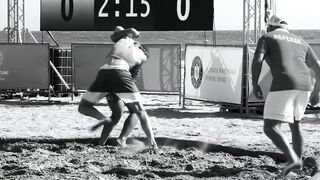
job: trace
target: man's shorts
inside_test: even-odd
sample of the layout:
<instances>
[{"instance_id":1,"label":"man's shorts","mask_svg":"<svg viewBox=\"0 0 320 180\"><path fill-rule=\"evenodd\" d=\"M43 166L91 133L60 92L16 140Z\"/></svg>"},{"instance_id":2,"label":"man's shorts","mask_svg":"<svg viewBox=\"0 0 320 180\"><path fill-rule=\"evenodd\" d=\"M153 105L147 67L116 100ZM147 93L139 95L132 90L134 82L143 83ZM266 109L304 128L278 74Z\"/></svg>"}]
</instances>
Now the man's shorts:
<instances>
[{"instance_id":1,"label":"man's shorts","mask_svg":"<svg viewBox=\"0 0 320 180\"><path fill-rule=\"evenodd\" d=\"M141 101L141 97L140 93L138 89L134 83L130 72L126 70L118 69L100 69L95 80L91 86L89 88L82 98L90 102L95 104L97 103L108 94L113 93L117 95L126 103L137 102Z\"/></svg>"},{"instance_id":2,"label":"man's shorts","mask_svg":"<svg viewBox=\"0 0 320 180\"><path fill-rule=\"evenodd\" d=\"M305 110L306 107L309 101L310 92L308 91L292 90L286 90L284 91L271 91L267 96L264 107L264 113L263 118L265 119L269 119L276 120L288 123L292 123L295 121L293 120L299 121L303 118Z\"/></svg>"}]
</instances>

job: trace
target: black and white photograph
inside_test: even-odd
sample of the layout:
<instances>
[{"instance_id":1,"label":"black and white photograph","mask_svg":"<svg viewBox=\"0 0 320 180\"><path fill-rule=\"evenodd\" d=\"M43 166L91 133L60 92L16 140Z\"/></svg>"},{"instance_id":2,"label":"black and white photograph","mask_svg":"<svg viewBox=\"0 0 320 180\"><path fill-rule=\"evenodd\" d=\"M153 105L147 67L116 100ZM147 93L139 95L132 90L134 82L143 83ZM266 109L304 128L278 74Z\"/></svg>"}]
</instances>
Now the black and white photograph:
<instances>
[{"instance_id":1,"label":"black and white photograph","mask_svg":"<svg viewBox=\"0 0 320 180\"><path fill-rule=\"evenodd\" d=\"M9 180L67 179L80 180L151 180L191 180L195 179L222 180L320 180L320 13L318 0L299 1L295 0L0 0L0 179Z\"/></svg>"}]
</instances>

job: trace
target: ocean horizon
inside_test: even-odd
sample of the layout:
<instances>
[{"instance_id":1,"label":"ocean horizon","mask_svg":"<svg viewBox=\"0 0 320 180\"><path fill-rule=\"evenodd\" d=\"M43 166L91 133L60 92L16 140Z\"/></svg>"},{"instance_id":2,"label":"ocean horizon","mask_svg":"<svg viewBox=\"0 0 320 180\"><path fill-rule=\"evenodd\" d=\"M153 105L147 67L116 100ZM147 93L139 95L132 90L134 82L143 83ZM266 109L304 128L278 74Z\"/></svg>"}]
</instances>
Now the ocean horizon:
<instances>
[{"instance_id":1,"label":"ocean horizon","mask_svg":"<svg viewBox=\"0 0 320 180\"><path fill-rule=\"evenodd\" d=\"M143 44L182 44L180 45L189 44L210 44L225 45L242 45L243 41L243 35L242 30L220 30L215 32L211 31L141 31L140 34L139 41ZM72 43L82 43L99 44L104 43L108 44L113 42L109 39L113 31L51 31L53 36L58 43L60 47L70 48ZM57 46L55 43L46 31L31 31L32 36L26 31L25 38L25 43L35 43L32 37L33 35L39 43L49 43L53 46ZM291 30L291 32L305 39L308 43L315 44L320 43L320 30ZM6 31L0 31L0 43L8 43L8 36Z\"/></svg>"}]
</instances>

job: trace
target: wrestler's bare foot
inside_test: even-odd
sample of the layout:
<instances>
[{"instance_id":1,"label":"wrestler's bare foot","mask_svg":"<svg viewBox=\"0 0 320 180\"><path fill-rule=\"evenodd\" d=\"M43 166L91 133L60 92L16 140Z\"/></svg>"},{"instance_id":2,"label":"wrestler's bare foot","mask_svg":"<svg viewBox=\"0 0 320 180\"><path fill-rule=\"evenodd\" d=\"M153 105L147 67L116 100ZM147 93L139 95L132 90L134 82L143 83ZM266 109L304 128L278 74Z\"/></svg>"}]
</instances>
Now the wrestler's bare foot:
<instances>
[{"instance_id":1,"label":"wrestler's bare foot","mask_svg":"<svg viewBox=\"0 0 320 180\"><path fill-rule=\"evenodd\" d=\"M158 149L158 145L156 144L152 144L150 147L155 150L157 150Z\"/></svg>"},{"instance_id":2,"label":"wrestler's bare foot","mask_svg":"<svg viewBox=\"0 0 320 180\"><path fill-rule=\"evenodd\" d=\"M280 175L284 177L285 176L286 176L294 169L298 169L302 167L302 161L300 160L298 161L296 161L288 164L280 173Z\"/></svg>"},{"instance_id":3,"label":"wrestler's bare foot","mask_svg":"<svg viewBox=\"0 0 320 180\"><path fill-rule=\"evenodd\" d=\"M98 145L100 146L104 146L106 141L107 140L102 139L104 140L100 139L99 138Z\"/></svg>"},{"instance_id":4,"label":"wrestler's bare foot","mask_svg":"<svg viewBox=\"0 0 320 180\"><path fill-rule=\"evenodd\" d=\"M126 147L127 146L126 141L126 139L121 139L119 138L116 140L117 144L118 145L122 147Z\"/></svg>"},{"instance_id":5,"label":"wrestler's bare foot","mask_svg":"<svg viewBox=\"0 0 320 180\"><path fill-rule=\"evenodd\" d=\"M150 140L147 145L148 146L149 146L154 149L158 149L158 146L155 140L153 139L154 140Z\"/></svg>"},{"instance_id":6,"label":"wrestler's bare foot","mask_svg":"<svg viewBox=\"0 0 320 180\"><path fill-rule=\"evenodd\" d=\"M90 130L93 131L97 130L98 128L104 125L110 124L111 123L111 119L109 118L104 118L106 119L101 120L96 124L93 126L92 126Z\"/></svg>"}]
</instances>

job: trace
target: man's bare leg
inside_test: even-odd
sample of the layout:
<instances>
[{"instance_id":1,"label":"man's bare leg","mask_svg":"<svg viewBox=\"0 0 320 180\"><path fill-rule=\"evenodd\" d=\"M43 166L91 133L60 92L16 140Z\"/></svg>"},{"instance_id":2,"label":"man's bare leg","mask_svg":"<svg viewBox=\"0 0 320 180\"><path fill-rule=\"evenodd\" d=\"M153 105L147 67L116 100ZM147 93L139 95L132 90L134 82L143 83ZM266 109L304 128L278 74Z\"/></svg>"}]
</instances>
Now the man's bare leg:
<instances>
[{"instance_id":1,"label":"man's bare leg","mask_svg":"<svg viewBox=\"0 0 320 180\"><path fill-rule=\"evenodd\" d=\"M302 132L300 126L300 122L295 120L293 124L289 124L290 130L291 128L292 137L292 141L293 149L300 159L302 159L302 156L304 148L304 144Z\"/></svg>"},{"instance_id":2,"label":"man's bare leg","mask_svg":"<svg viewBox=\"0 0 320 180\"><path fill-rule=\"evenodd\" d=\"M127 104L127 106L130 110L131 108L139 118L142 128L145 133L150 144L151 145L155 147L157 147L157 143L156 143L155 139L151 125L150 120L147 113L144 108L141 102L137 102L133 103Z\"/></svg>"},{"instance_id":3,"label":"man's bare leg","mask_svg":"<svg viewBox=\"0 0 320 180\"><path fill-rule=\"evenodd\" d=\"M126 146L126 141L129 135L132 131L133 129L136 125L139 119L138 118L138 117L133 111L129 110L130 113L126 120L125 119L124 125L117 141L118 144L124 147Z\"/></svg>"},{"instance_id":4,"label":"man's bare leg","mask_svg":"<svg viewBox=\"0 0 320 180\"><path fill-rule=\"evenodd\" d=\"M96 105L84 99L82 99L79 104L78 109L79 113L83 114L84 115L92 117L98 120L107 120L109 119L111 121L110 119L105 116L93 106Z\"/></svg>"},{"instance_id":5,"label":"man's bare leg","mask_svg":"<svg viewBox=\"0 0 320 180\"><path fill-rule=\"evenodd\" d=\"M109 100L108 99L108 104L112 112L111 119L111 123L104 124L103 130L102 130L101 134L98 145L104 145L109 137L110 133L120 120L123 114L124 106L124 104L120 98L116 97L113 98L115 99Z\"/></svg>"},{"instance_id":6,"label":"man's bare leg","mask_svg":"<svg viewBox=\"0 0 320 180\"><path fill-rule=\"evenodd\" d=\"M268 120L264 120L264 131L265 133L272 141L284 154L289 162L289 164L281 171L280 175L285 176L292 170L298 168L300 168L302 163L300 159L293 149L290 145L290 144L284 133L282 132L280 128L281 122L274 120L266 119Z\"/></svg>"}]
</instances>

